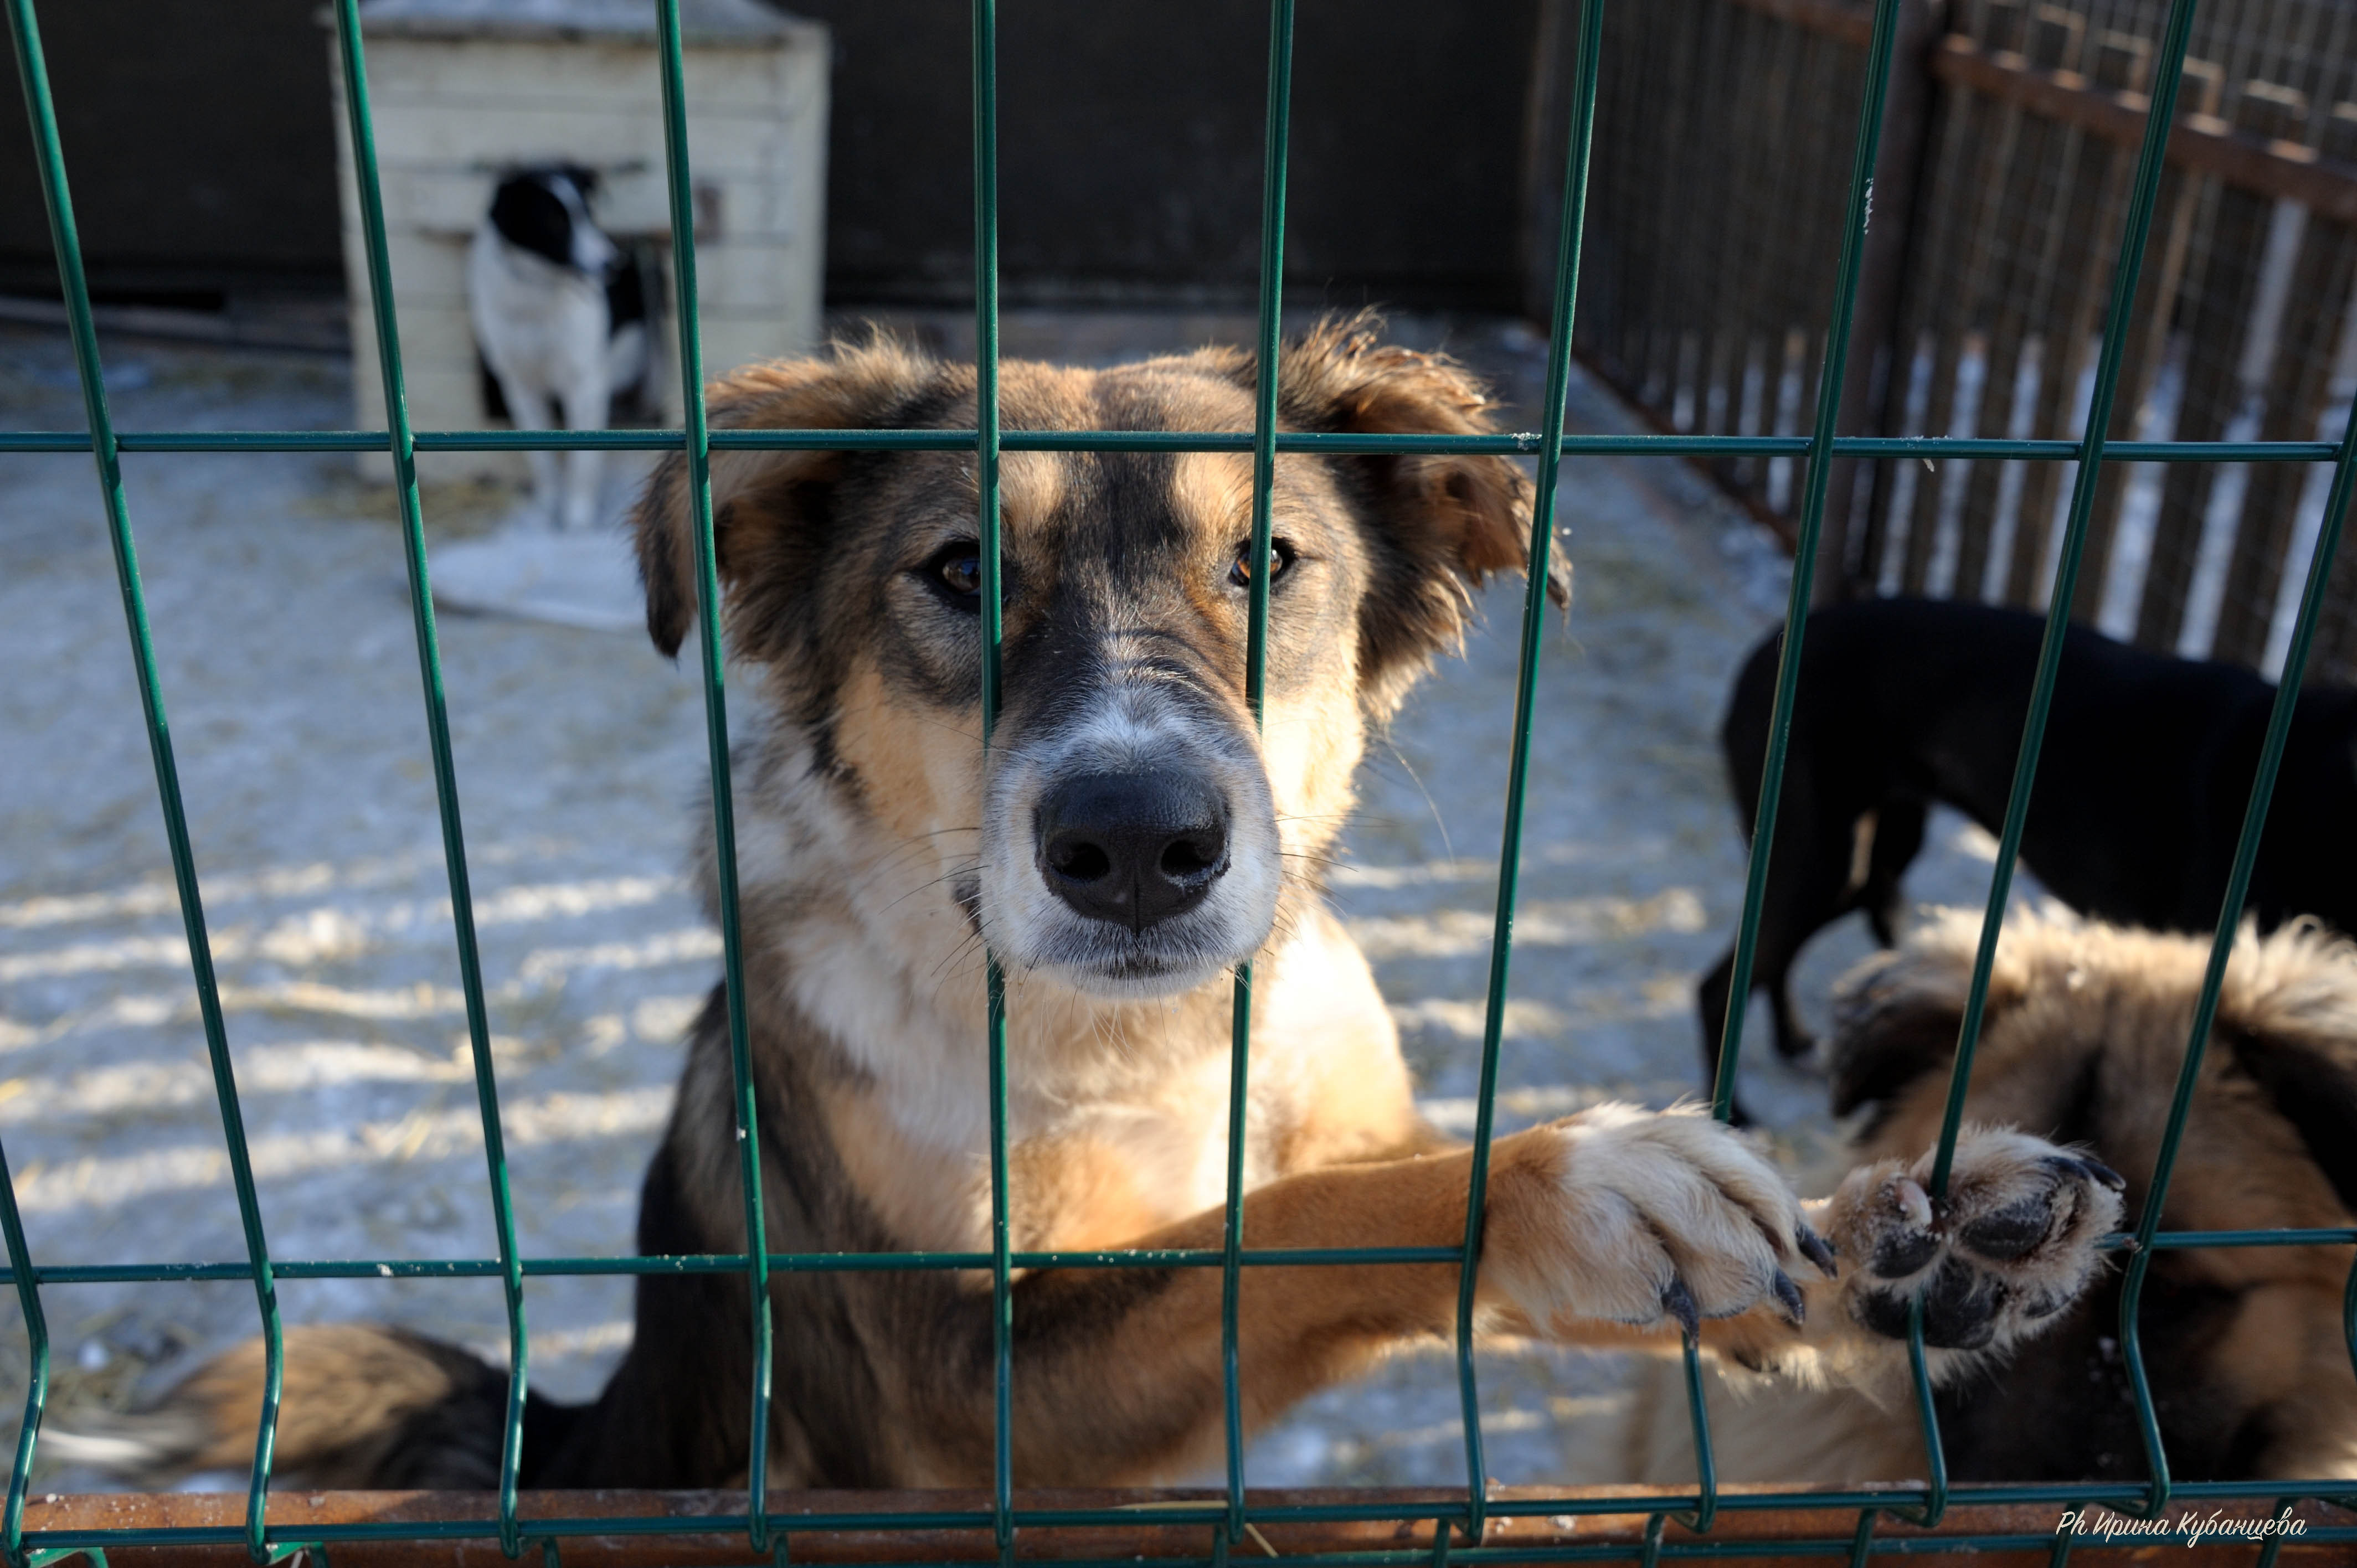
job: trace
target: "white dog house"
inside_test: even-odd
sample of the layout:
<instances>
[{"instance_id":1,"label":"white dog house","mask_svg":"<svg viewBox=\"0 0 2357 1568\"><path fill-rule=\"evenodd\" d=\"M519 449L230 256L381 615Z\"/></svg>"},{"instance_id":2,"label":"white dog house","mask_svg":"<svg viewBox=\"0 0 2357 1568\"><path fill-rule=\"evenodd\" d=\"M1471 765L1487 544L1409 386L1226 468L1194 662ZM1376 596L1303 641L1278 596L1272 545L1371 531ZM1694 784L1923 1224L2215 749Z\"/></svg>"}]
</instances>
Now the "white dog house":
<instances>
[{"instance_id":1,"label":"white dog house","mask_svg":"<svg viewBox=\"0 0 2357 1568\"><path fill-rule=\"evenodd\" d=\"M606 231L649 261L658 339L654 402L664 424L680 423L656 0L370 0L361 13L410 415L418 430L481 428L490 424L465 289L468 243L502 172L521 166L562 162L591 168L601 179L592 213ZM820 338L830 41L824 26L788 16L753 0L681 0L704 360L709 371L808 349ZM359 426L382 429L385 413L339 64L330 42ZM473 454L476 473L521 474L518 454ZM368 467L389 475L386 457L371 454ZM459 467L456 456L436 460L443 474Z\"/></svg>"}]
</instances>

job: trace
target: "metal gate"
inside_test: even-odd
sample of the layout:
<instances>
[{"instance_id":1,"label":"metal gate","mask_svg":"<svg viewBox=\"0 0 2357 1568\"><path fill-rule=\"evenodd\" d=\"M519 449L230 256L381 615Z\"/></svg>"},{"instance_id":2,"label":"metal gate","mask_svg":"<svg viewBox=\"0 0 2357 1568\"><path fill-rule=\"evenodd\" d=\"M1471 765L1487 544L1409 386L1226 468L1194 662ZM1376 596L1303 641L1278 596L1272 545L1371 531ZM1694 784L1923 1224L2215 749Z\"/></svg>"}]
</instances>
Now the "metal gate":
<instances>
[{"instance_id":1,"label":"metal gate","mask_svg":"<svg viewBox=\"0 0 2357 1568\"><path fill-rule=\"evenodd\" d=\"M1892 61L1908 0L1881 0L1868 25L1764 64L1748 49L1707 48L1667 7L1588 0L1570 28L1544 429L1474 436L1299 434L1277 428L1278 332L1294 3L1272 0L1258 349L1258 403L1253 430L1205 435L1062 431L1003 434L999 426L994 0L973 0L979 427L971 431L709 431L702 397L689 396L683 430L587 433L415 432L406 414L356 0L337 0L335 13L390 428L358 432L118 432L110 413L32 0L7 0L76 349L89 431L0 433L0 452L88 451L94 456L242 1220L243 1260L42 1268L29 1254L5 1160L0 1160L0 1226L31 1342L30 1391L8 1487L0 1547L16 1565L111 1548L243 1547L262 1562L308 1552L393 1553L400 1542L447 1557L471 1545L640 1559L1133 1559L1141 1553L1224 1567L1232 1552L1276 1552L1334 1568L1390 1564L1816 1555L1862 1562L1878 1552L2026 1550L2066 1556L2072 1538L2050 1534L2054 1514L2100 1502L2187 1539L2170 1504L2267 1506L2276 1520L2316 1520L2300 1547L2340 1551L2357 1530L2321 1513L2334 1484L2171 1484L2136 1337L2136 1309L2156 1249L2357 1242L2357 1230L2211 1234L2158 1232L2162 1205L2357 466L2357 421L2330 442L2113 441L2141 279L2165 275L2178 197L2166 176L2165 136L2189 69L2195 0L2174 0L2158 47L2134 156L2117 172L2117 255L2089 298L2099 303L2085 433L2074 440L1948 436L1835 437L1861 308L1868 222ZM1252 1249L1242 1231L1249 969L1239 973L1223 1243L1218 1250L1027 1254L1011 1251L1006 1216L1006 1017L1003 982L991 966L989 1090L993 1246L986 1253L723 1254L632 1259L526 1258L518 1252L427 568L414 458L419 451L597 446L683 451L698 522L703 679L747 1235L765 1236L744 1007L725 692L708 471L715 449L933 449L973 451L981 491L984 745L998 706L999 456L1006 450L1250 451L1254 456L1248 693L1256 712L1262 691L1270 573L1270 489L1276 454L1458 452L1536 454L1536 503L1475 1134L1475 1174L1461 1244L1303 1254ZM1768 483L1781 471L1800 560L1815 562L1836 459L2024 460L2069 479L2050 602L2072 603L2098 538L2106 457L2171 462L2171 474L2229 459L2330 463L2330 493L2144 1219L2135 1232L2109 1239L2126 1254L2122 1327L2152 1479L2147 1485L1949 1487L1925 1370L1919 1301L1910 1327L1919 1422L1932 1466L1927 1484L1807 1492L1722 1488L1716 1484L1697 1359L1685 1346L1700 1487L1494 1492L1483 1485L1482 1434L1473 1383L1472 1269L1479 1253L1557 477L1564 461L1612 453L1734 464ZM420 667L500 1255L471 1260L286 1260L270 1251L248 1153L122 478L124 455L159 450L389 451L396 472ZM1814 297L1823 331L1794 349L1788 331L1777 388L1797 373L1798 394L1769 387L1751 369L1759 338L1687 333L1622 349L1665 380L1649 385L1699 386L1674 366L1712 365L1717 412L1694 434L1567 438L1562 430L1590 180L1610 201L1641 199L1674 229L1691 193L1623 164L1631 149L1609 138L1591 159L1600 91L1614 93L1610 127L1636 86L1600 71L1608 25L1679 39L1681 118L1672 133L1810 82L1823 92L1863 83L1854 129L1758 161L1821 253L1778 274L1777 288ZM1469 1477L1459 1492L1246 1494L1236 1371L1236 1299L1241 1270L1339 1263L1451 1263L1461 1269L1456 1341ZM795 1270L988 1269L993 1276L996 1455L987 1495L783 1495L767 1487L772 1273ZM744 1494L519 1494L524 1393L531 1366L522 1281L580 1273L732 1272L748 1275L755 1303L749 1490ZM504 1284L512 1370L497 1497L370 1501L363 1494L271 1498L283 1339L276 1282L297 1278L496 1277ZM1018 1494L1011 1484L1010 1386L1013 1270L1086 1267L1217 1268L1224 1279L1227 1484L1219 1495ZM48 1383L42 1286L91 1281L250 1280L267 1348L268 1390L242 1517L203 1498L55 1499L27 1527L28 1483ZM2061 649L2050 616L1959 1046L1934 1187L1943 1188ZM668 177L682 385L703 386L678 0L660 0ZM1734 993L1746 993L1812 573L1797 572L1788 611L1769 769L1754 840ZM1740 257L1719 256L1680 287L1703 302L1739 299ZM1717 27L1756 27L1815 0L1761 0L1772 12L1714 0ZM1704 434L1730 407L1766 408L1790 431ZM1732 1011L1717 1107L1727 1109L1740 1051L1741 1009ZM1629 296L1664 283L1608 263L1599 286Z\"/></svg>"}]
</instances>

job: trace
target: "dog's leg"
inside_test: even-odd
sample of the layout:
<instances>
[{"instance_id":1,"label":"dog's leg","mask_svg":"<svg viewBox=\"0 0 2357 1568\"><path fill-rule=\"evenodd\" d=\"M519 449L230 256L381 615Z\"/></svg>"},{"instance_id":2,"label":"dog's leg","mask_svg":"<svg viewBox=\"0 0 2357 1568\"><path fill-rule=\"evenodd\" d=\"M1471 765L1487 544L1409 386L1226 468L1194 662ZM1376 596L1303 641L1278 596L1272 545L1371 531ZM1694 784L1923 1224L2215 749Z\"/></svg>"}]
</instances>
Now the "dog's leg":
<instances>
[{"instance_id":1,"label":"dog's leg","mask_svg":"<svg viewBox=\"0 0 2357 1568\"><path fill-rule=\"evenodd\" d=\"M1853 865L1857 813L1824 800L1811 757L1798 749L1787 767L1760 913L1750 982L1752 991L1766 990L1770 1004L1776 1050L1787 1061L1807 1057L1815 1043L1801 1025L1789 996L1789 972L1802 949L1815 933L1854 907ZM1731 995L1732 949L1697 985L1707 1080L1715 1084L1727 1008L1749 1002ZM1738 1123L1750 1120L1738 1108Z\"/></svg>"},{"instance_id":2,"label":"dog's leg","mask_svg":"<svg viewBox=\"0 0 2357 1568\"><path fill-rule=\"evenodd\" d=\"M1482 1330L1593 1337L1620 1324L1657 1324L1801 1298L1789 1274L1816 1245L1783 1178L1739 1136L1699 1115L1607 1107L1499 1140L1493 1150L1477 1300ZM977 1485L991 1474L995 1378L987 1274L792 1274L773 1285L781 1337L772 1474L803 1485ZM1036 1271L1017 1279L1013 1299L1013 1444L1018 1483L1090 1485L1168 1478L1216 1452L1223 1415L1221 1270L1194 1268ZM606 1394L533 1480L560 1486L727 1485L745 1455L745 1294L737 1276L642 1280L632 1352ZM1246 1423L1255 1426L1405 1341L1451 1332L1458 1284L1453 1263L1249 1267L1238 1295L1239 1384ZM1322 1168L1277 1180L1246 1195L1243 1232L1248 1248L1455 1247L1462 1239L1472 1157L1462 1148L1413 1158ZM1219 1249L1224 1215L1214 1209L1133 1240L1140 1248ZM671 1205L664 1155L650 1176L650 1214ZM698 1247L718 1241L687 1216Z\"/></svg>"},{"instance_id":3,"label":"dog's leg","mask_svg":"<svg viewBox=\"0 0 2357 1568\"><path fill-rule=\"evenodd\" d=\"M1811 771L1796 766L1790 776L1760 918L1753 984L1768 992L1774 1017L1776 1051L1787 1061L1810 1056L1815 1042L1800 1023L1790 998L1789 972L1807 941L1854 907L1855 891L1850 875L1857 836L1857 813L1824 801Z\"/></svg>"},{"instance_id":4,"label":"dog's leg","mask_svg":"<svg viewBox=\"0 0 2357 1568\"><path fill-rule=\"evenodd\" d=\"M586 531L597 521L603 455L596 450L576 450L565 453L565 471L560 525L565 531ZM572 430L603 430L607 424L611 399L607 367L602 354L578 370L562 391L565 425Z\"/></svg>"},{"instance_id":5,"label":"dog's leg","mask_svg":"<svg viewBox=\"0 0 2357 1568\"><path fill-rule=\"evenodd\" d=\"M1772 875L1755 950L1750 990L1769 993L1776 1050L1787 1060L1807 1056L1815 1044L1801 1025L1789 995L1789 972L1802 944L1833 917L1810 924L1805 917L1796 919ZM1717 1083L1728 1011L1738 1001L1731 995L1734 950L1732 945L1697 983L1696 993L1706 1090ZM1738 1101L1730 1111L1737 1125L1748 1125L1752 1120Z\"/></svg>"},{"instance_id":6,"label":"dog's leg","mask_svg":"<svg viewBox=\"0 0 2357 1568\"><path fill-rule=\"evenodd\" d=\"M1866 912L1878 942L1887 948L1896 945L1902 899L1901 879L1921 847L1926 827L1927 805L1921 797L1887 796L1873 814L1875 825L1867 850L1867 868L1857 900Z\"/></svg>"},{"instance_id":7,"label":"dog's leg","mask_svg":"<svg viewBox=\"0 0 2357 1568\"><path fill-rule=\"evenodd\" d=\"M1790 1273L1817 1247L1783 1178L1740 1136L1695 1112L1652 1113L1613 1105L1500 1140L1493 1150L1476 1302L1482 1328L1576 1340L1609 1336L1615 1324L1660 1326L1801 1300ZM1027 1278L1016 1291L1014 1441L1018 1480L1110 1481L1164 1474L1209 1452L1222 1429L1222 1276L1216 1268L1162 1271L1053 1271ZM1247 1268L1239 1294L1239 1381L1246 1423L1254 1426L1404 1341L1452 1331L1458 1271L1448 1263ZM1247 1196L1243 1230L1247 1248L1455 1246L1462 1238L1472 1158L1461 1150L1405 1160L1328 1168L1278 1180ZM966 1344L949 1364L963 1369L964 1472L977 1479L986 1467L990 1389L986 1297L972 1298ZM1143 1247L1218 1248L1223 1218L1214 1210L1141 1240Z\"/></svg>"},{"instance_id":8,"label":"dog's leg","mask_svg":"<svg viewBox=\"0 0 2357 1568\"><path fill-rule=\"evenodd\" d=\"M511 424L518 430L544 430L554 427L553 403L536 387L503 371L498 373L502 395L508 406ZM532 475L531 508L540 521L551 527L560 524L557 456L550 451L534 450L526 454Z\"/></svg>"}]
</instances>

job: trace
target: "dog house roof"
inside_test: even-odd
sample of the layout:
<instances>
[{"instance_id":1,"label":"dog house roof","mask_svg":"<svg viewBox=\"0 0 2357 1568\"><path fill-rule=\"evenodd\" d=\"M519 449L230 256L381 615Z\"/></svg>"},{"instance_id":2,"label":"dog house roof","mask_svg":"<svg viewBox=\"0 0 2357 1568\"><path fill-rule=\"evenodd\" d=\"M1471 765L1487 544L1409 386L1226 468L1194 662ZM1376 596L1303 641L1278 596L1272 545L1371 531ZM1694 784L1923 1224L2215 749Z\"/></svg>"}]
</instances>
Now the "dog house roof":
<instances>
[{"instance_id":1,"label":"dog house roof","mask_svg":"<svg viewBox=\"0 0 2357 1568\"><path fill-rule=\"evenodd\" d=\"M653 39L657 29L657 0L371 0L361 7L362 27L370 34L455 38L624 38ZM791 37L811 25L752 0L680 0L683 38L695 43L755 46Z\"/></svg>"}]
</instances>

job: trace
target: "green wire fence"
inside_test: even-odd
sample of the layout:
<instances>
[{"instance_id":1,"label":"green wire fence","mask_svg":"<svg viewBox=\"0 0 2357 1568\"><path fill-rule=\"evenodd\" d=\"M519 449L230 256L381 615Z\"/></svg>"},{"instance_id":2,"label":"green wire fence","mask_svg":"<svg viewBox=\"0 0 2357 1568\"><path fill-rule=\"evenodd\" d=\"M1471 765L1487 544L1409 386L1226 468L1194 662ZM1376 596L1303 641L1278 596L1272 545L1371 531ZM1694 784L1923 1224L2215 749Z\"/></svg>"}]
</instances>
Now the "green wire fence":
<instances>
[{"instance_id":1,"label":"green wire fence","mask_svg":"<svg viewBox=\"0 0 2357 1568\"><path fill-rule=\"evenodd\" d=\"M1308 1554L1295 1561L1373 1568L1381 1564L1810 1554L1862 1563L1878 1552L2025 1549L2049 1538L1985 1532L1878 1540L1881 1514L1934 1527L1953 1504L2039 1505L2158 1517L2170 1503L2346 1501L2346 1482L2173 1483L2142 1358L2136 1307L2159 1250L2357 1243L2357 1230L2161 1232L2158 1227L2357 468L2357 412L2339 442L2107 442L2126 331L2196 0L2172 0L2104 320L2085 435L2079 440L1835 436L1899 0L1878 0L1867 55L1840 260L1813 433L1806 436L1566 435L1564 424L1605 4L1580 5L1542 431L1492 436L1304 434L1276 428L1294 0L1271 0L1254 428L1217 434L1001 431L998 421L996 0L973 0L977 426L973 431L710 431L703 385L679 0L659 0L662 84L684 428L594 432L414 432L408 420L357 0L334 7L389 426L382 432L117 432L109 403L33 0L5 0L30 121L89 426L86 433L0 432L0 452L88 452L94 456L245 1242L244 1262L41 1267L30 1257L5 1154L0 1155L0 1221L30 1344L29 1389L0 1523L0 1552L15 1568L109 1548L243 1544L258 1563L340 1542L494 1539L508 1556L585 1536L742 1534L752 1552L785 1560L791 1532L988 1530L1003 1561L1017 1554L1025 1528L1136 1527L1137 1513L1120 1508L1019 1508L1011 1480L1012 1274L1014 1269L1176 1266L1222 1269L1225 1426L1224 1496L1162 1507L1155 1523L1207 1526L1212 1564L1257 1526L1396 1520L1432 1527L1430 1547ZM747 1237L766 1236L745 1011L709 460L715 449L966 450L976 454L982 557L983 735L986 748L999 706L999 456L1003 451L1249 451L1254 467L1247 697L1260 714L1270 586L1270 498L1276 454L1490 453L1535 455L1538 465L1473 1151L1475 1174L1461 1246L1376 1249L1250 1249L1243 1230L1243 1126L1247 1104L1252 968L1236 974L1224 1231L1218 1249L1019 1252L1009 1246L1005 980L988 969L991 1245L987 1252L534 1258L519 1255L429 579L415 456L423 451L604 448L684 451L697 534L703 673L734 1094ZM1684 1348L1699 1484L1694 1490L1490 1496L1472 1354L1472 1269L1479 1256L1559 467L1569 456L1735 455L1806 458L1806 484L1731 993L1748 994L1831 457L2020 457L2077 466L2057 576L1945 1110L1934 1187L1944 1186L2101 467L2106 460L2332 463L2335 468L2163 1140L2137 1230L2105 1243L2127 1255L2120 1328L2151 1479L2147 1483L1949 1486L1923 1353L1919 1302L1909 1352L1930 1476L1916 1488L1722 1492L1716 1483L1696 1346ZM124 491L120 457L128 452L389 451L398 494L420 671L500 1255L487 1260L274 1259L262 1223ZM495 1519L371 1521L279 1530L266 1517L284 1348L275 1283L286 1278L495 1278L502 1283L512 1359ZM529 1375L523 1281L531 1276L741 1272L755 1301L746 1511L718 1515L522 1517L517 1482ZM767 1284L775 1271L989 1269L996 1364L993 1484L985 1509L780 1513L770 1507L765 1464L776 1326ZM27 1498L48 1385L45 1283L248 1279L266 1346L266 1391L242 1526L27 1530ZM1254 1503L1246 1493L1236 1343L1241 1269L1369 1262L1460 1266L1457 1363L1470 1486L1453 1500L1405 1507L1396 1498ZM1639 1514L1648 1517L1641 1541L1577 1546L1482 1545L1487 1520ZM1722 1516L1760 1510L1856 1509L1848 1536L1770 1541L1710 1541ZM1715 1104L1731 1103L1745 1009L1729 1010ZM2352 1271L2345 1327L2357 1358L2357 1271ZM2357 1543L2357 1527L2323 1526L2301 1538Z\"/></svg>"}]
</instances>

